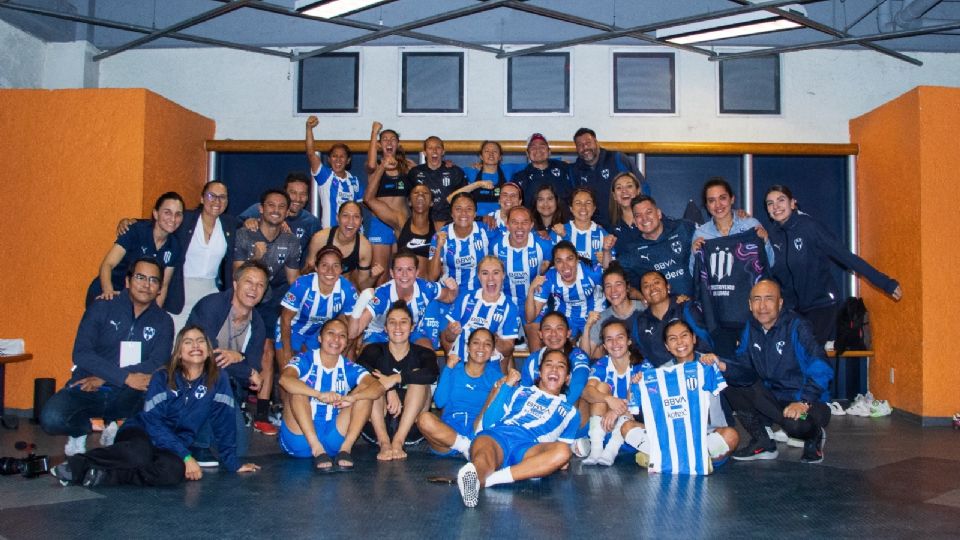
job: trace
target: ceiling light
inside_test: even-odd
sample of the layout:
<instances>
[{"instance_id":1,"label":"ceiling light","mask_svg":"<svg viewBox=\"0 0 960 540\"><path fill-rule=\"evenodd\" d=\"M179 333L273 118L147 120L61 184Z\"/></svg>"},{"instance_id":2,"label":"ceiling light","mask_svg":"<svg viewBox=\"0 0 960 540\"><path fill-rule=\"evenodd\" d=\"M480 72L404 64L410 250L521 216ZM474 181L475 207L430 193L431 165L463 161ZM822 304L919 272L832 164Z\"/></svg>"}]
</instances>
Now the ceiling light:
<instances>
[{"instance_id":1,"label":"ceiling light","mask_svg":"<svg viewBox=\"0 0 960 540\"><path fill-rule=\"evenodd\" d=\"M332 18L353 13L367 9L376 5L385 3L392 0L323 0L319 2L315 0L297 0L295 4L295 9L304 14L324 18Z\"/></svg>"},{"instance_id":2,"label":"ceiling light","mask_svg":"<svg viewBox=\"0 0 960 540\"><path fill-rule=\"evenodd\" d=\"M682 25L673 26L656 30L656 37L676 44L688 44L714 41L736 37L766 33L803 27L804 25L789 20L769 11L760 11L724 17ZM806 11L800 5L793 5L782 8L806 17Z\"/></svg>"}]
</instances>

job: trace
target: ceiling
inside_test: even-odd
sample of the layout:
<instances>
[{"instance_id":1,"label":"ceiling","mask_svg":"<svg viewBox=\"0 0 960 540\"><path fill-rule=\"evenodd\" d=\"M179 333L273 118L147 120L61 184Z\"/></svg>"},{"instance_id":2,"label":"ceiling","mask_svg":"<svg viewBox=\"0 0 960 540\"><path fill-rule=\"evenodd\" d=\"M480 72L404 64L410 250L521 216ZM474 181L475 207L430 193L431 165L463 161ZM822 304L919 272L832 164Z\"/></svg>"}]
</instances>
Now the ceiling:
<instances>
[{"instance_id":1,"label":"ceiling","mask_svg":"<svg viewBox=\"0 0 960 540\"><path fill-rule=\"evenodd\" d=\"M332 21L305 16L294 11L294 0L0 0L0 18L48 42L87 40L102 51L95 61L138 47L151 48L223 46L297 59L350 46L407 45L441 45L481 50L502 57L515 55L532 46L534 51L586 43L666 46L655 38L655 30L670 22L715 16L719 13L760 9L753 2L773 9L788 2L771 0L688 0L676 1L632 0L396 0ZM779 52L828 47L865 48L919 65L912 52L960 52L960 0L793 0L806 8L807 18L796 19L804 28L681 47L708 56L717 56L713 46L769 47Z\"/></svg>"}]
</instances>

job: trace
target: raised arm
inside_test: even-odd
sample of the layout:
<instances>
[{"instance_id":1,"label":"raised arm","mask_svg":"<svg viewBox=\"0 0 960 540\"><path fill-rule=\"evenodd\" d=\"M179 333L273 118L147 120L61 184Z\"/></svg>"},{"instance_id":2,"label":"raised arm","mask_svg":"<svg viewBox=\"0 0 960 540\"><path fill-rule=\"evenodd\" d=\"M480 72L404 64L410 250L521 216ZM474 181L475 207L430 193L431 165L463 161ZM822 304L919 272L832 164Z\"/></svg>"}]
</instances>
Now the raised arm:
<instances>
[{"instance_id":1,"label":"raised arm","mask_svg":"<svg viewBox=\"0 0 960 540\"><path fill-rule=\"evenodd\" d=\"M535 320L537 315L546 303L545 301L540 301L537 297L541 292L546 280L544 275L539 275L532 280L525 304L526 321L531 321Z\"/></svg>"},{"instance_id":2,"label":"raised arm","mask_svg":"<svg viewBox=\"0 0 960 540\"><path fill-rule=\"evenodd\" d=\"M377 146L379 134L383 126L380 122L374 121L372 124L370 139L367 155L367 160L365 165L365 169L368 175L372 174L377 167L377 157L378 153ZM368 187L369 185L369 178L368 180Z\"/></svg>"},{"instance_id":3,"label":"raised arm","mask_svg":"<svg viewBox=\"0 0 960 540\"><path fill-rule=\"evenodd\" d=\"M396 160L392 157L387 156L382 163L377 164L369 174L367 182L367 187L363 199L364 204L382 221L394 229L400 229L403 225L401 221L403 214L392 208L380 200L377 195L382 177L387 168L391 166L396 167Z\"/></svg>"},{"instance_id":4,"label":"raised arm","mask_svg":"<svg viewBox=\"0 0 960 540\"><path fill-rule=\"evenodd\" d=\"M322 163L320 158L316 152L315 147L315 143L313 130L319 123L319 119L315 116L312 115L307 118L306 124L305 145L307 158L310 165L310 171L312 175L316 175L320 170Z\"/></svg>"}]
</instances>

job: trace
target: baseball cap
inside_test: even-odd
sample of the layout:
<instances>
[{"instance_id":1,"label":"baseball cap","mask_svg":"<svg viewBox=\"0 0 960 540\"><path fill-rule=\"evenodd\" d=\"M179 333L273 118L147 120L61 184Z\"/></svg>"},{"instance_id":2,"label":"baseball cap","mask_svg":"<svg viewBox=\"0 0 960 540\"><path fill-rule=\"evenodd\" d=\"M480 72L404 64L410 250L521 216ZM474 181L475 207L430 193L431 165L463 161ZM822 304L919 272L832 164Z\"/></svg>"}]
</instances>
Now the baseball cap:
<instances>
[{"instance_id":1,"label":"baseball cap","mask_svg":"<svg viewBox=\"0 0 960 540\"><path fill-rule=\"evenodd\" d=\"M529 147L532 142L536 140L541 140L549 146L549 144L547 140L543 134L538 132L532 134L527 140L527 147Z\"/></svg>"}]
</instances>

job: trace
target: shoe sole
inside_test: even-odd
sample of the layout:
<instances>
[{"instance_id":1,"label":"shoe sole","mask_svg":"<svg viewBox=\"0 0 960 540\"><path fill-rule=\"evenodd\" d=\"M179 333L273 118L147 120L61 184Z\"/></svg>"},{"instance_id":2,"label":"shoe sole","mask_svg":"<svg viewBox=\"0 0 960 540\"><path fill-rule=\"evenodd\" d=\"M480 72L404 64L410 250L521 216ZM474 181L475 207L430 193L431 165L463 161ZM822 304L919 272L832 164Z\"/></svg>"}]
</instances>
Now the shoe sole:
<instances>
[{"instance_id":1,"label":"shoe sole","mask_svg":"<svg viewBox=\"0 0 960 540\"><path fill-rule=\"evenodd\" d=\"M214 468L219 467L219 462L217 461L197 461L198 466L202 467L203 468Z\"/></svg>"},{"instance_id":2,"label":"shoe sole","mask_svg":"<svg viewBox=\"0 0 960 540\"><path fill-rule=\"evenodd\" d=\"M279 430L273 429L275 430L265 430L254 427L254 431L261 434L269 436L275 436L278 434Z\"/></svg>"},{"instance_id":3,"label":"shoe sole","mask_svg":"<svg viewBox=\"0 0 960 540\"><path fill-rule=\"evenodd\" d=\"M471 463L469 463L461 468L457 476L457 480L458 488L465 507L472 508L478 504L480 487L478 475L475 466Z\"/></svg>"},{"instance_id":4,"label":"shoe sole","mask_svg":"<svg viewBox=\"0 0 960 540\"><path fill-rule=\"evenodd\" d=\"M768 460L774 460L779 457L779 453L776 449L772 451L766 451L755 454L748 456L731 456L734 460L741 461Z\"/></svg>"},{"instance_id":5,"label":"shoe sole","mask_svg":"<svg viewBox=\"0 0 960 540\"><path fill-rule=\"evenodd\" d=\"M827 435L825 430L823 430L823 438L821 442L820 451L820 455L819 459L815 460L805 460L801 457L801 462L808 464L818 464L823 462L824 458L824 450L826 443L827 439Z\"/></svg>"}]
</instances>

